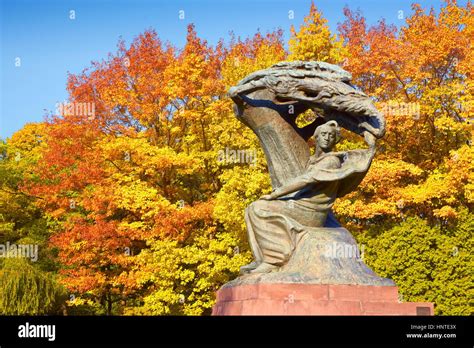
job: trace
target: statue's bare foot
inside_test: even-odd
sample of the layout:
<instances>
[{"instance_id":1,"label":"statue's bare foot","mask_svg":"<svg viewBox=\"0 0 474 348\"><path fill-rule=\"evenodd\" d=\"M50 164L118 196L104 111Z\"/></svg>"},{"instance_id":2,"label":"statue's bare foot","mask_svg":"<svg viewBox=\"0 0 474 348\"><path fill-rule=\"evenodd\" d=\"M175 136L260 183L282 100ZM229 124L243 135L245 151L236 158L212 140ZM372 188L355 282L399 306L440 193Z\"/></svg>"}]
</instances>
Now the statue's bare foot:
<instances>
[{"instance_id":1,"label":"statue's bare foot","mask_svg":"<svg viewBox=\"0 0 474 348\"><path fill-rule=\"evenodd\" d=\"M240 267L240 275L247 274L258 267L261 264L259 263L255 261L254 261L244 266Z\"/></svg>"},{"instance_id":2,"label":"statue's bare foot","mask_svg":"<svg viewBox=\"0 0 474 348\"><path fill-rule=\"evenodd\" d=\"M259 265L259 266L251 271L249 272L252 273L269 273L277 271L279 268L279 267L274 265L263 262Z\"/></svg>"}]
</instances>

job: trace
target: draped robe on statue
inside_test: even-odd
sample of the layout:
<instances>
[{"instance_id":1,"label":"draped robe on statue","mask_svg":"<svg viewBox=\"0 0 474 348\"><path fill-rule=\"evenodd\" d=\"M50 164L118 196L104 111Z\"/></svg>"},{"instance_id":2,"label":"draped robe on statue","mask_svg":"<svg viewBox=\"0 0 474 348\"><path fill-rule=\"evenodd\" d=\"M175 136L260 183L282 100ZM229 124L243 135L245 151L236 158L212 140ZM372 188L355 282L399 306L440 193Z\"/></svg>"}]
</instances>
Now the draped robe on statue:
<instances>
[{"instance_id":1,"label":"draped robe on statue","mask_svg":"<svg viewBox=\"0 0 474 348\"><path fill-rule=\"evenodd\" d=\"M258 200L250 205L245 212L245 219L247 227L249 242L257 263L264 262L276 265L283 265L288 261L304 232L308 231L308 227L324 227L328 214L331 209L336 198L347 189L346 185L353 174L367 171L373 156L373 151L365 150L354 150L352 151L326 154L318 158L312 159L305 172L298 179L308 184L306 188L293 194L274 200Z\"/></svg>"}]
</instances>

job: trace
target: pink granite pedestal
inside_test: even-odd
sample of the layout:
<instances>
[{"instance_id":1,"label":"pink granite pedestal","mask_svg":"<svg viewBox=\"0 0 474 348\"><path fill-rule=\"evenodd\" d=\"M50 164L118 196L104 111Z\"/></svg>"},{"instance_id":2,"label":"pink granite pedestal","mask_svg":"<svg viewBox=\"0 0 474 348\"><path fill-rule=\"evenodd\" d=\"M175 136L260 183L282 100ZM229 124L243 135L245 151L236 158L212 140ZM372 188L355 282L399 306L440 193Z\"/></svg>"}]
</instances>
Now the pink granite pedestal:
<instances>
[{"instance_id":1,"label":"pink granite pedestal","mask_svg":"<svg viewBox=\"0 0 474 348\"><path fill-rule=\"evenodd\" d=\"M399 302L397 286L347 285L328 285L312 284L278 283L271 284L259 283L260 284L242 285L221 288L217 293L217 301L213 309L213 315L386 315L390 316L394 315L431 316L434 312L434 307L432 303L405 302Z\"/></svg>"}]
</instances>

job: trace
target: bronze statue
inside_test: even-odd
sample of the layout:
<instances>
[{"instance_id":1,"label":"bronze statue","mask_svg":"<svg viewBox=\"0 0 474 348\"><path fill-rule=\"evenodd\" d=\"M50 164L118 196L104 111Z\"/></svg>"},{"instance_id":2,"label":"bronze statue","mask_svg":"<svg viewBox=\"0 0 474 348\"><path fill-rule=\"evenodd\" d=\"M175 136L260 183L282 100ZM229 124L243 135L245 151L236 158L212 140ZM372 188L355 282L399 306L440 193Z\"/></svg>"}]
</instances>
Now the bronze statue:
<instances>
[{"instance_id":1,"label":"bronze statue","mask_svg":"<svg viewBox=\"0 0 474 348\"><path fill-rule=\"evenodd\" d=\"M264 196L247 207L245 215L249 241L254 258L253 262L241 268L241 276L227 285L263 282L393 285L391 280L379 277L359 259L352 257L330 257L326 251L333 244L358 248L351 234L339 225L331 210L335 200L354 190L365 176L375 154L375 140L384 136L385 126L383 115L377 111L369 97L350 84L351 75L336 65L320 62L305 62L297 61L279 63L269 68L251 74L230 89L229 94L235 103L235 115L256 133L261 143L266 157L273 188L272 193ZM340 126L365 138L367 148L334 153L333 148L340 139ZM296 116L311 108L317 116L312 123L302 128L296 125ZM315 153L311 157L307 140L314 135L315 141Z\"/></svg>"}]
</instances>

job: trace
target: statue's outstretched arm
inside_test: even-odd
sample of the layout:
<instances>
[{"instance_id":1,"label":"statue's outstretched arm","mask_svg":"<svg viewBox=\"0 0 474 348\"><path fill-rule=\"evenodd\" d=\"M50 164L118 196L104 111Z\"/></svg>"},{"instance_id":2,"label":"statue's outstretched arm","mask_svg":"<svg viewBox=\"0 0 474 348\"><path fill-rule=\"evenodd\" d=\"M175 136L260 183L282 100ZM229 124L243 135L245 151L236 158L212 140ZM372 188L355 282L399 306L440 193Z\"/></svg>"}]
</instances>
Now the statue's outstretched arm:
<instances>
[{"instance_id":1,"label":"statue's outstretched arm","mask_svg":"<svg viewBox=\"0 0 474 348\"><path fill-rule=\"evenodd\" d=\"M275 199L300 190L304 188L310 184L317 182L315 181L309 182L306 175L305 175L298 177L293 181L287 185L281 187L272 192L271 194L262 196L261 199L270 200Z\"/></svg>"},{"instance_id":2,"label":"statue's outstretched arm","mask_svg":"<svg viewBox=\"0 0 474 348\"><path fill-rule=\"evenodd\" d=\"M307 172L295 178L290 182L288 184L278 188L271 193L272 194L262 196L261 199L268 200L276 199L291 193L299 191L308 186L319 182L317 179L317 173L312 166L309 166ZM336 156L328 156L318 163L318 168L333 169L340 168L341 164Z\"/></svg>"}]
</instances>

